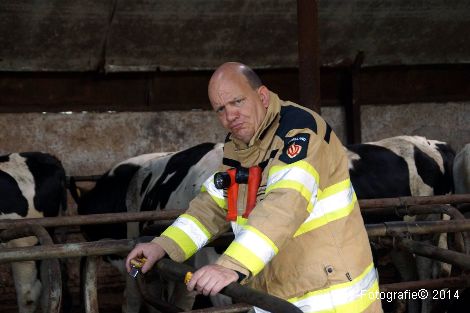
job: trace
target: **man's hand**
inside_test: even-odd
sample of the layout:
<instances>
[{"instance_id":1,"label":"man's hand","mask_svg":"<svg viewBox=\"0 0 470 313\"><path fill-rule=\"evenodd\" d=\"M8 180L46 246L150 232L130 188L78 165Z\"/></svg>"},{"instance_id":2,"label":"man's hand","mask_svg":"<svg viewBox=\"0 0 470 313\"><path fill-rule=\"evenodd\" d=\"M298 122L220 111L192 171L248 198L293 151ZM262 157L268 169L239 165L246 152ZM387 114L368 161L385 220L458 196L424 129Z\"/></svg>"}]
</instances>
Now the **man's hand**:
<instances>
[{"instance_id":1,"label":"man's hand","mask_svg":"<svg viewBox=\"0 0 470 313\"><path fill-rule=\"evenodd\" d=\"M188 291L196 290L199 294L203 294L206 296L210 295L213 296L220 292L222 289L231 283L238 281L238 275L235 271L222 266L220 265L214 264L205 266L196 271L193 275L187 286Z\"/></svg>"},{"instance_id":2,"label":"man's hand","mask_svg":"<svg viewBox=\"0 0 470 313\"><path fill-rule=\"evenodd\" d=\"M147 259L141 270L142 273L145 273L150 270L157 261L164 257L166 253L161 246L156 243L148 242L150 243L145 243L137 244L133 250L128 254L126 261L126 268L129 273L131 269L130 261L133 259L145 257Z\"/></svg>"}]
</instances>

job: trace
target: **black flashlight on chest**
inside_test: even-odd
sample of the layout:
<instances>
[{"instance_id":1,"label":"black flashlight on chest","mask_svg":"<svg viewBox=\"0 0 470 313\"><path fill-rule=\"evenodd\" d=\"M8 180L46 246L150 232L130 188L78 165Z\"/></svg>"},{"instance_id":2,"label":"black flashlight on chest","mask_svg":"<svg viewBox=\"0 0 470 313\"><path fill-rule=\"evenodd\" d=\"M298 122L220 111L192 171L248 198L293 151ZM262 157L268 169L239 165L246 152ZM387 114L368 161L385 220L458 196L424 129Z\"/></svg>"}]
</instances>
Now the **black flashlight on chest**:
<instances>
[{"instance_id":1,"label":"black flashlight on chest","mask_svg":"<svg viewBox=\"0 0 470 313\"><path fill-rule=\"evenodd\" d=\"M262 170L260 166L253 166L249 168L241 167L228 169L226 172L219 172L214 175L214 183L216 188L221 189L227 189L227 194L228 210L226 218L229 221L236 221L237 217L237 205L239 184L248 184L247 193L247 202L243 216L246 219L256 205L256 196L261 180Z\"/></svg>"}]
</instances>

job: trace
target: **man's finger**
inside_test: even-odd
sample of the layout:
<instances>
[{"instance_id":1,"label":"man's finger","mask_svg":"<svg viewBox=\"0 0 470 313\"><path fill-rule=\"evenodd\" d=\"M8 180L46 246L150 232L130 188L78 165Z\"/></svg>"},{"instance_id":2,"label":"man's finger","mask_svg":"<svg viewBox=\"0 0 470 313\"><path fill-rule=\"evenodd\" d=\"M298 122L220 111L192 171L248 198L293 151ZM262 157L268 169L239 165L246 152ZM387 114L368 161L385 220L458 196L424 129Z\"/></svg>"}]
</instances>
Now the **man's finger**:
<instances>
[{"instance_id":1,"label":"man's finger","mask_svg":"<svg viewBox=\"0 0 470 313\"><path fill-rule=\"evenodd\" d=\"M155 262L155 261L151 259L147 259L147 260L141 269L141 272L144 273L148 272L153 266Z\"/></svg>"},{"instance_id":2,"label":"man's finger","mask_svg":"<svg viewBox=\"0 0 470 313\"><path fill-rule=\"evenodd\" d=\"M203 289L204 292L202 293L206 296L208 296L210 293L212 296L214 288L217 284L217 280L209 280L205 285Z\"/></svg>"},{"instance_id":3,"label":"man's finger","mask_svg":"<svg viewBox=\"0 0 470 313\"><path fill-rule=\"evenodd\" d=\"M213 287L211 291L211 296L214 296L219 293L222 289L228 285L228 284L225 283L220 281L216 283Z\"/></svg>"},{"instance_id":4,"label":"man's finger","mask_svg":"<svg viewBox=\"0 0 470 313\"><path fill-rule=\"evenodd\" d=\"M188 284L187 285L187 290L189 291L193 291L196 285L198 277L199 277L197 270L192 276Z\"/></svg>"},{"instance_id":5,"label":"man's finger","mask_svg":"<svg viewBox=\"0 0 470 313\"><path fill-rule=\"evenodd\" d=\"M135 249L131 251L126 259L126 266L127 272L130 272L131 268L130 265L130 261L136 257L137 255L137 253Z\"/></svg>"}]
</instances>

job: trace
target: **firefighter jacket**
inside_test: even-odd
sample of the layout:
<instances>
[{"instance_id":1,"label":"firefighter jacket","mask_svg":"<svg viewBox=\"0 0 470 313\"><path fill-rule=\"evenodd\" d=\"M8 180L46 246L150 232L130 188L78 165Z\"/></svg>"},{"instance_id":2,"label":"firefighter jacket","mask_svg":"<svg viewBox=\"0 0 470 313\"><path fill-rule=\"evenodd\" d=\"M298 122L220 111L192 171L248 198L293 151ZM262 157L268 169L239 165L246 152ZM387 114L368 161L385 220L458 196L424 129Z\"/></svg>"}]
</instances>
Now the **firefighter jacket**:
<instances>
[{"instance_id":1,"label":"firefighter jacket","mask_svg":"<svg viewBox=\"0 0 470 313\"><path fill-rule=\"evenodd\" d=\"M378 284L368 238L360 212L358 202L349 177L347 156L340 141L330 127L318 114L294 103L280 100L277 95L271 92L269 106L264 120L248 145L228 135L225 143L222 171L239 166L248 168L257 165L264 168L255 206L248 218L243 218L246 201L247 185L240 184L238 194L238 217L232 222L226 221L227 209L227 191L215 188L213 176L205 182L201 192L191 203L186 213L182 215L159 237L153 240L161 245L172 259L181 262L187 259L208 242L229 229L231 224L235 238L216 263L245 274L246 278L241 282L256 289L287 300L299 307L304 312L381 312L381 304L376 295Z\"/></svg>"}]
</instances>

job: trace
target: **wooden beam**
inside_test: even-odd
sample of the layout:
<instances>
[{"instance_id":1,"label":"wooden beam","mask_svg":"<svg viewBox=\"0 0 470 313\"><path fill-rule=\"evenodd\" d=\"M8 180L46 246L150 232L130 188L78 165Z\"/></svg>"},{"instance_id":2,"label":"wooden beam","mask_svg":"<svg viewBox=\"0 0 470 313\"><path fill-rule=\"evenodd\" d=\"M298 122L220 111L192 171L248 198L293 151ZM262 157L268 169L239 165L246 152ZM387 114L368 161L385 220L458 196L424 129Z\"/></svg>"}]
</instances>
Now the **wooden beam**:
<instances>
[{"instance_id":1,"label":"wooden beam","mask_svg":"<svg viewBox=\"0 0 470 313\"><path fill-rule=\"evenodd\" d=\"M316 0L297 0L298 37L298 45L299 55L298 59L299 67L299 72L300 104L313 110L321 115L320 92L320 55L319 42L318 19L318 8Z\"/></svg>"},{"instance_id":2,"label":"wooden beam","mask_svg":"<svg viewBox=\"0 0 470 313\"><path fill-rule=\"evenodd\" d=\"M211 71L180 71L178 72L121 73L108 74L71 72L55 73L22 73L0 72L0 113L83 111L149 111L211 109L207 96L207 83L212 73ZM454 65L403 66L375 67L362 67L359 74L354 77L354 94L344 88L348 73L348 66L321 67L321 94L322 106L336 106L345 105L345 95L354 96L354 101L363 105L388 105L421 102L449 102L470 100L470 64ZM285 69L256 69L264 83L283 99L300 103L299 88L299 71L293 67Z\"/></svg>"}]
</instances>

